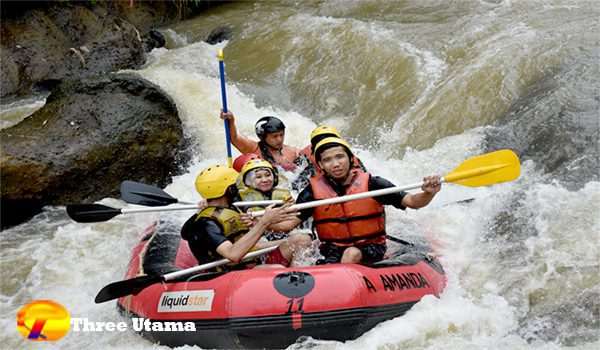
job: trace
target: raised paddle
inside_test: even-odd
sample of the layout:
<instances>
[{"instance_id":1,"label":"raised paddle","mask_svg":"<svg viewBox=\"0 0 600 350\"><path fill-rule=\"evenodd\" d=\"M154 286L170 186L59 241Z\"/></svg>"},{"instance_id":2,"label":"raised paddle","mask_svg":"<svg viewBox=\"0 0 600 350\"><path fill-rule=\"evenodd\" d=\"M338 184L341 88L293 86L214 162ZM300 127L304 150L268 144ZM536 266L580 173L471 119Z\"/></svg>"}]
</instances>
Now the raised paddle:
<instances>
[{"instance_id":1,"label":"raised paddle","mask_svg":"<svg viewBox=\"0 0 600 350\"><path fill-rule=\"evenodd\" d=\"M174 203L188 204L192 204L194 203L180 201L164 191L157 187L137 182L127 180L122 182L120 189L121 191L121 199L129 203L147 206L167 206ZM283 200L264 200L260 201L244 201L234 202L233 205L238 207L259 206L264 206L274 204L283 204ZM181 206L180 209L183 210L193 208L186 206Z\"/></svg>"},{"instance_id":2,"label":"raised paddle","mask_svg":"<svg viewBox=\"0 0 600 350\"><path fill-rule=\"evenodd\" d=\"M224 56L223 50L219 49L217 56L219 63L220 83L221 89L222 105L222 109L224 113L228 112L227 104L226 89L225 77ZM227 156L227 161L230 168L232 167L232 156L231 145L230 130L229 121L224 119L224 124L226 140Z\"/></svg>"},{"instance_id":3,"label":"raised paddle","mask_svg":"<svg viewBox=\"0 0 600 350\"><path fill-rule=\"evenodd\" d=\"M499 183L511 181L519 177L520 173L520 163L516 154L510 150L500 150L470 158L466 160L452 171L444 176L441 180L442 183L453 183L471 187L487 186ZM300 210L325 205L340 203L348 201L384 195L419 188L423 186L422 182L399 187L394 187L360 193L325 199L292 205L289 209L295 209ZM264 214L264 210L251 212L251 215L256 217Z\"/></svg>"},{"instance_id":4,"label":"raised paddle","mask_svg":"<svg viewBox=\"0 0 600 350\"><path fill-rule=\"evenodd\" d=\"M140 276L129 279L111 283L101 289L95 298L95 303L101 303L132 294L137 294L144 289L155 283L171 281L181 277L188 276L195 273L231 263L229 259L222 259L213 262L166 274L153 276L145 275ZM242 261L245 261L273 251L279 246L273 246L251 252L245 255Z\"/></svg>"}]
</instances>

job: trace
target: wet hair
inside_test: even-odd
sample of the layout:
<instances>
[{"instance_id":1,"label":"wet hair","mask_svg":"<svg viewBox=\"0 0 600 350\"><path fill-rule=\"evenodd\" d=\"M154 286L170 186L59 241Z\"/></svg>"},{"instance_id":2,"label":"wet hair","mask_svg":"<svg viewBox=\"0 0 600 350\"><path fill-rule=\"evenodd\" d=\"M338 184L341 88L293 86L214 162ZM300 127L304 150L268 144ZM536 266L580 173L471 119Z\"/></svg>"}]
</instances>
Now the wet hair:
<instances>
[{"instance_id":1,"label":"wet hair","mask_svg":"<svg viewBox=\"0 0 600 350\"><path fill-rule=\"evenodd\" d=\"M271 154L269 150L269 147L264 140L260 140L258 144L259 149L261 153L261 158L267 161L273 165L277 164L276 160L274 158Z\"/></svg>"}]
</instances>

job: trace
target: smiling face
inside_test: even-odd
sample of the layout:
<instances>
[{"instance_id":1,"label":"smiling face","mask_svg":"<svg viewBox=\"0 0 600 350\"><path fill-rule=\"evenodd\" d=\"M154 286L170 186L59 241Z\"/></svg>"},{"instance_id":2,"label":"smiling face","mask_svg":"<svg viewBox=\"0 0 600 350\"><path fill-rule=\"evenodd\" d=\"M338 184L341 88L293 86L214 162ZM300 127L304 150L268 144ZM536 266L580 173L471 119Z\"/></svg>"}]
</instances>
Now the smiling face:
<instances>
[{"instance_id":1,"label":"smiling face","mask_svg":"<svg viewBox=\"0 0 600 350\"><path fill-rule=\"evenodd\" d=\"M280 150L283 148L285 135L285 131L281 130L283 131L279 131L271 133L266 134L264 138L265 143L271 148L275 149L276 150Z\"/></svg>"},{"instance_id":2,"label":"smiling face","mask_svg":"<svg viewBox=\"0 0 600 350\"><path fill-rule=\"evenodd\" d=\"M341 182L345 180L349 173L350 167L350 159L343 146L337 146L326 149L320 155L319 166L324 170L326 174L333 178L335 180Z\"/></svg>"},{"instance_id":3,"label":"smiling face","mask_svg":"<svg viewBox=\"0 0 600 350\"><path fill-rule=\"evenodd\" d=\"M251 174L249 174L250 179L251 183L251 187L263 192L269 192L273 187L274 182L274 178L273 174L270 169L262 168L258 168L260 169L253 170Z\"/></svg>"}]
</instances>

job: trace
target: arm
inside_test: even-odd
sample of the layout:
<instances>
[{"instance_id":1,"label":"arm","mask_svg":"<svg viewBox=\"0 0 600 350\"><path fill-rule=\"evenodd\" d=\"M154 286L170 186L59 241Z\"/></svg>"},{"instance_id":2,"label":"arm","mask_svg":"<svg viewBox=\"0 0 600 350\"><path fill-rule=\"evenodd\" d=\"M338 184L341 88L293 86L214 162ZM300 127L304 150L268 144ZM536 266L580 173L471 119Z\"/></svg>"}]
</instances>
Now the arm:
<instances>
[{"instance_id":1,"label":"arm","mask_svg":"<svg viewBox=\"0 0 600 350\"><path fill-rule=\"evenodd\" d=\"M287 220L276 223L271 224L268 228L270 231L281 232L288 232L292 230L299 225L302 221L298 218L294 218Z\"/></svg>"},{"instance_id":2,"label":"arm","mask_svg":"<svg viewBox=\"0 0 600 350\"><path fill-rule=\"evenodd\" d=\"M237 241L233 244L230 240L225 241L218 246L216 250L219 254L235 263L239 263L243 257L256 243L260 238L267 226L265 222L261 220L255 224L252 229Z\"/></svg>"},{"instance_id":3,"label":"arm","mask_svg":"<svg viewBox=\"0 0 600 350\"><path fill-rule=\"evenodd\" d=\"M294 216L280 223L283 227L283 232L287 232L290 231L306 220L311 217L314 210L314 208L309 208L307 209L301 210L297 216ZM306 186L298 196L296 200L296 204L306 203L314 200L311 186Z\"/></svg>"},{"instance_id":4,"label":"arm","mask_svg":"<svg viewBox=\"0 0 600 350\"><path fill-rule=\"evenodd\" d=\"M440 191L441 187L440 176L428 176L423 179L423 185L421 188L423 192L418 193L414 194L408 194L404 197L402 201L402 205L414 209L418 209L424 207L429 204L436 194Z\"/></svg>"},{"instance_id":5,"label":"arm","mask_svg":"<svg viewBox=\"0 0 600 350\"><path fill-rule=\"evenodd\" d=\"M231 142L241 153L256 153L258 150L258 142L252 140L238 133L237 127L235 123L235 117L231 111L225 113L221 110L220 118L229 122Z\"/></svg>"},{"instance_id":6,"label":"arm","mask_svg":"<svg viewBox=\"0 0 600 350\"><path fill-rule=\"evenodd\" d=\"M292 230L302 222L295 219L297 218L293 218L279 222L275 222L269 225L268 229L269 231L280 232L288 232ZM291 205L295 204L294 203L294 199L290 196L286 199L286 203L288 203Z\"/></svg>"},{"instance_id":7,"label":"arm","mask_svg":"<svg viewBox=\"0 0 600 350\"><path fill-rule=\"evenodd\" d=\"M270 231L279 232L288 232L295 228L300 223L295 220L297 218L293 218L284 221L272 223L268 226L266 230ZM255 224L255 218L248 214L242 214L242 222L249 227L253 227Z\"/></svg>"},{"instance_id":8,"label":"arm","mask_svg":"<svg viewBox=\"0 0 600 350\"><path fill-rule=\"evenodd\" d=\"M279 208L275 208L271 206L266 209L265 213L250 230L250 231L242 236L239 240L234 243L230 241L226 241L220 244L216 249L217 253L235 263L240 262L245 254L256 244L269 225L275 222L289 220L295 216L296 211L288 209L290 205L285 205Z\"/></svg>"}]
</instances>

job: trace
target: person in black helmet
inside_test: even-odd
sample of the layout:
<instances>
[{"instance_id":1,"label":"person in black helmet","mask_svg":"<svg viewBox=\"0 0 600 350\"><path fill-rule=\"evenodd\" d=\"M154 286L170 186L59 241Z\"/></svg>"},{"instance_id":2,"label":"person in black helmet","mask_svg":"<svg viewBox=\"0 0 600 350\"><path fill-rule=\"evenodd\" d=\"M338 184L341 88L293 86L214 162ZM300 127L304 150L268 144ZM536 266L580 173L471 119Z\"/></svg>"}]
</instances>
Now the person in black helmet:
<instances>
[{"instance_id":1,"label":"person in black helmet","mask_svg":"<svg viewBox=\"0 0 600 350\"><path fill-rule=\"evenodd\" d=\"M256 135L260 138L258 142L253 140L238 133L233 113L230 111L226 113L221 112L221 119L229 121L231 143L242 153L254 153L260 155L261 158L268 161L275 166L278 166L287 171L293 171L296 167L294 161L300 154L300 150L294 147L290 146L284 144L285 132L285 126L279 118L272 116L266 116L261 118L256 122L255 127Z\"/></svg>"}]
</instances>

